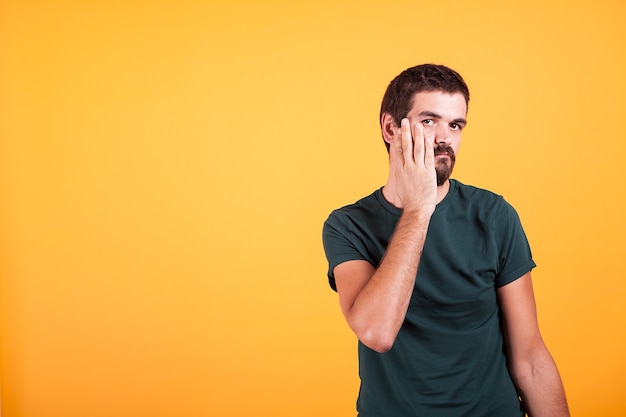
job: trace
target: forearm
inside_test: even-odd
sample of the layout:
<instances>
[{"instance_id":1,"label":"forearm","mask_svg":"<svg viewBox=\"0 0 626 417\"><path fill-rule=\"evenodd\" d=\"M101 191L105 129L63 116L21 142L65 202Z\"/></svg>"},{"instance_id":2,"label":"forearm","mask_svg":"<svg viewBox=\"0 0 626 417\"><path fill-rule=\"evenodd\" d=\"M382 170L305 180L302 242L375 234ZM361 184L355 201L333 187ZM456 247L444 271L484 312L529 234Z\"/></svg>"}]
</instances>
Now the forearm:
<instances>
[{"instance_id":1,"label":"forearm","mask_svg":"<svg viewBox=\"0 0 626 417\"><path fill-rule=\"evenodd\" d=\"M350 309L347 318L350 325L361 341L372 349L379 351L385 351L390 349L404 320L412 294L419 263L429 224L430 214L426 213L405 211L400 218L383 258L375 273L360 292Z\"/></svg>"},{"instance_id":2,"label":"forearm","mask_svg":"<svg viewBox=\"0 0 626 417\"><path fill-rule=\"evenodd\" d=\"M519 366L511 371L529 417L569 417L569 412L562 382L555 363L545 346L534 358L526 362L523 366Z\"/></svg>"}]
</instances>

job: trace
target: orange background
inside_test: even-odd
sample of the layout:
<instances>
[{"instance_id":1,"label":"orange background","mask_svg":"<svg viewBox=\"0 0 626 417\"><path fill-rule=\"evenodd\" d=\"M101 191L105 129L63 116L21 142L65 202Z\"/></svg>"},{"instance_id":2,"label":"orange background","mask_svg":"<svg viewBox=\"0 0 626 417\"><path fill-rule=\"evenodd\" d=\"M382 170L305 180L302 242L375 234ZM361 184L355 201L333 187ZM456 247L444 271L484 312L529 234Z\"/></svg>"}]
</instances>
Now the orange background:
<instances>
[{"instance_id":1,"label":"orange background","mask_svg":"<svg viewBox=\"0 0 626 417\"><path fill-rule=\"evenodd\" d=\"M0 139L1 391L3 417L147 416L351 416L357 392L356 341L344 322L334 293L327 287L320 227L330 211L373 191L386 180L387 160L377 121L380 100L388 82L405 67L424 62L444 63L463 73L473 95L455 178L501 193L519 210L539 266L534 275L542 331L562 374L574 416L625 416L626 335L625 171L626 7L621 1L496 2L340 1L65 1L5 0L0 3Z\"/></svg>"}]
</instances>

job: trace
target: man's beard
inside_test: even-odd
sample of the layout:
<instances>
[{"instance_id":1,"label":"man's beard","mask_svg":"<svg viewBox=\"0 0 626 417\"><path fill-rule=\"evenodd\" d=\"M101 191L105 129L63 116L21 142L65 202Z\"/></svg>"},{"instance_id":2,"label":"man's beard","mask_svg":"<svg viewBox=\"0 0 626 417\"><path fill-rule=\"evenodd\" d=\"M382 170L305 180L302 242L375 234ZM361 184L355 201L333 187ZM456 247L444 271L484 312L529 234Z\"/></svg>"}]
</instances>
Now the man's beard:
<instances>
[{"instance_id":1,"label":"man's beard","mask_svg":"<svg viewBox=\"0 0 626 417\"><path fill-rule=\"evenodd\" d=\"M439 144L434 149L434 154L435 156L443 154L447 154L450 160L443 158L437 161L435 167L437 179L437 185L440 186L444 184L449 178L453 170L455 163L456 158L454 150L449 146Z\"/></svg>"}]
</instances>

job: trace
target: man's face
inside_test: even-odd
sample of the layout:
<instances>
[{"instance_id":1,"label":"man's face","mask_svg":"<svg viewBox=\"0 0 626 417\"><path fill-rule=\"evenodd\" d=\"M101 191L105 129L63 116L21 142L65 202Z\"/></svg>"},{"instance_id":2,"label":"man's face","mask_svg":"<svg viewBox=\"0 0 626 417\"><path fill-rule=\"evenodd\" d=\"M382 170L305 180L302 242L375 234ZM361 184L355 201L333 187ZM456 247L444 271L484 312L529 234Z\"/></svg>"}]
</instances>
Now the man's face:
<instances>
[{"instance_id":1,"label":"man's face","mask_svg":"<svg viewBox=\"0 0 626 417\"><path fill-rule=\"evenodd\" d=\"M416 122L420 122L424 127L425 136L434 140L435 162L435 167L437 174L437 184L442 186L450 176L454 167L457 152L459 148L461 139L461 133L466 124L467 107L464 96L460 93L449 93L441 91L424 91L415 94L412 107L407 116L412 125Z\"/></svg>"}]
</instances>

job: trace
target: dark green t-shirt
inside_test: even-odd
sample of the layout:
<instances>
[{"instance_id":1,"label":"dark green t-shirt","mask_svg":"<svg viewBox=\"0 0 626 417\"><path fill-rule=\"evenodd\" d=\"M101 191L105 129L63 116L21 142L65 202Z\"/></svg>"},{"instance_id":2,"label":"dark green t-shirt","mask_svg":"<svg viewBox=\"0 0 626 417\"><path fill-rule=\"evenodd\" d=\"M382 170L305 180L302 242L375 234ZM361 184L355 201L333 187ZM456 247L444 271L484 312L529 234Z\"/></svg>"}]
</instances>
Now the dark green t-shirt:
<instances>
[{"instance_id":1,"label":"dark green t-shirt","mask_svg":"<svg viewBox=\"0 0 626 417\"><path fill-rule=\"evenodd\" d=\"M361 384L357 407L360 417L438 417L481 416L506 417L521 416L520 401L506 366L496 289L517 279L535 267L527 240L516 212L501 196L452 180L448 194L437 206L431 219L414 289L405 320L391 350L385 353L375 352L359 342L359 369ZM336 265L349 260L365 260L378 267L402 211L386 201L380 189L355 203L334 211L324 224L323 241L329 264L328 276L331 287L336 290L333 274Z\"/></svg>"}]
</instances>

